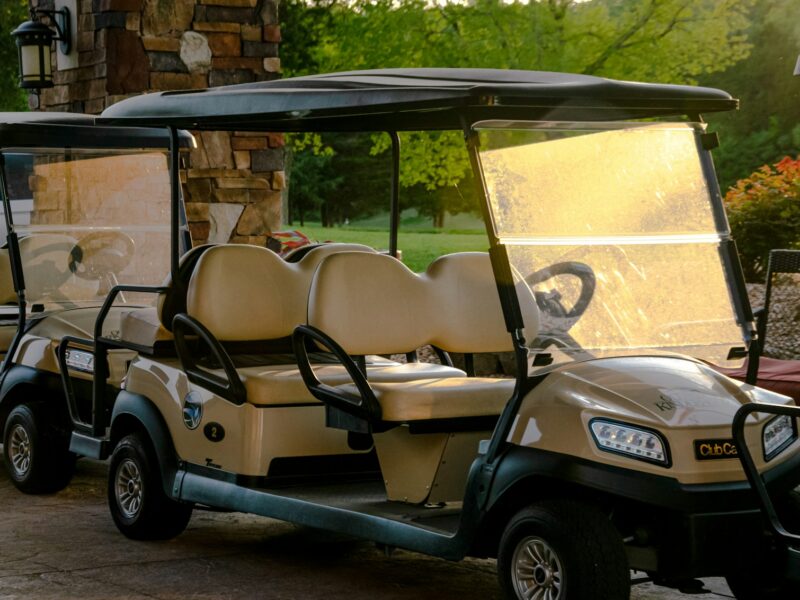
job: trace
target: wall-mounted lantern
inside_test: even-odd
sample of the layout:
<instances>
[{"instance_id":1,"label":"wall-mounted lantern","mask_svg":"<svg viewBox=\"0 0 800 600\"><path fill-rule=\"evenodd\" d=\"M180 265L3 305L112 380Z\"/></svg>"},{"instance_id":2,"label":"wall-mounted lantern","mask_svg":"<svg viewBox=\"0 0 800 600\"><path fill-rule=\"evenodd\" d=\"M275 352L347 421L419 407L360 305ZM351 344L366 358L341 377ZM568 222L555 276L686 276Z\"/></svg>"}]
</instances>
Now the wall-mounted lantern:
<instances>
[{"instance_id":1,"label":"wall-mounted lantern","mask_svg":"<svg viewBox=\"0 0 800 600\"><path fill-rule=\"evenodd\" d=\"M19 87L37 92L41 89L53 87L53 79L51 59L51 47L54 40L59 41L62 53L68 54L71 47L70 14L66 7L59 10L32 10L30 20L19 25L11 34L16 39L20 72ZM47 16L54 27L55 31L36 18L42 16Z\"/></svg>"}]
</instances>

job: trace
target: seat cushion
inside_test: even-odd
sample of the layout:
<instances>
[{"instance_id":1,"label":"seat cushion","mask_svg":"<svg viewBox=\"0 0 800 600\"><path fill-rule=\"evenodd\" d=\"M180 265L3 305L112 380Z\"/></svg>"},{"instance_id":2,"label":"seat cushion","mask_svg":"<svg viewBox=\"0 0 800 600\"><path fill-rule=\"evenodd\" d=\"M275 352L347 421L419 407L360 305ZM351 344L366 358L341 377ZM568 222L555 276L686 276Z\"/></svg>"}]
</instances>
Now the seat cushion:
<instances>
[{"instance_id":1,"label":"seat cushion","mask_svg":"<svg viewBox=\"0 0 800 600\"><path fill-rule=\"evenodd\" d=\"M148 307L129 310L122 312L120 326L120 337L123 341L149 348L153 348L157 342L168 342L173 340L173 335L161 324L156 307Z\"/></svg>"},{"instance_id":2,"label":"seat cushion","mask_svg":"<svg viewBox=\"0 0 800 600\"><path fill-rule=\"evenodd\" d=\"M499 415L512 395L516 383L513 379L480 378L472 377L451 377L449 378L420 380L409 382L371 382L371 386L382 409L382 417L383 421L400 422ZM357 388L351 384L337 386L343 391L354 394L358 394Z\"/></svg>"},{"instance_id":3,"label":"seat cushion","mask_svg":"<svg viewBox=\"0 0 800 600\"><path fill-rule=\"evenodd\" d=\"M757 386L774 392L792 397L796 404L800 404L800 360L784 360L765 357L759 357L759 367L756 384ZM725 368L710 364L715 370L740 381L746 381L748 362L746 359L740 368Z\"/></svg>"},{"instance_id":4,"label":"seat cushion","mask_svg":"<svg viewBox=\"0 0 800 600\"><path fill-rule=\"evenodd\" d=\"M257 405L296 404L318 402L307 389L298 368L294 365L278 365L276 366L248 367L236 369L245 384L248 402ZM407 382L423 378L427 380L439 378L463 378L466 374L458 369L431 363L412 363L404 364L387 362L380 364L368 365L367 370L369 382ZM334 386L349 383L351 379L342 365L336 364L314 365L314 372L323 383Z\"/></svg>"}]
</instances>

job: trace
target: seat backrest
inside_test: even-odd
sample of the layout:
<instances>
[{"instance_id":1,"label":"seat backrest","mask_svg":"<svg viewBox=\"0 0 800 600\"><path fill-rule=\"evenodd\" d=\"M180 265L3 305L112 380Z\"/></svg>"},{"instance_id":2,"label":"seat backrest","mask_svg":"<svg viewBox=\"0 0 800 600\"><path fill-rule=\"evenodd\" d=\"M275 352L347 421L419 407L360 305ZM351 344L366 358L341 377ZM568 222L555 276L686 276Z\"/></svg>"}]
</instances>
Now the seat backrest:
<instances>
[{"instance_id":1,"label":"seat backrest","mask_svg":"<svg viewBox=\"0 0 800 600\"><path fill-rule=\"evenodd\" d=\"M221 341L249 341L274 340L290 336L297 325L305 323L309 288L316 268L326 257L341 251L344 245L332 244L314 249L296 263L288 263L272 251L262 247L231 244L217 246L208 250L199 258L189 281L186 299L186 312L204 325ZM362 254L375 251L365 246L347 249L352 253Z\"/></svg>"},{"instance_id":2,"label":"seat backrest","mask_svg":"<svg viewBox=\"0 0 800 600\"><path fill-rule=\"evenodd\" d=\"M164 293L159 295L157 309L159 319L164 328L171 332L174 315L186 312L186 303L189 280L199 259L206 251L215 246L215 244L206 244L190 248L180 259L176 278L174 282L169 273L161 285L169 289Z\"/></svg>"},{"instance_id":3,"label":"seat backrest","mask_svg":"<svg viewBox=\"0 0 800 600\"><path fill-rule=\"evenodd\" d=\"M441 256L430 264L424 275L434 284L439 311L437 336L433 344L450 352L470 353L475 352L499 352L512 350L512 339L506 328L496 283L488 254L479 252L463 252ZM532 290L519 277L516 287L526 331L535 336L539 328L539 311Z\"/></svg>"},{"instance_id":4,"label":"seat backrest","mask_svg":"<svg viewBox=\"0 0 800 600\"><path fill-rule=\"evenodd\" d=\"M317 327L332 337L351 355L406 353L426 344L431 334L431 323L437 319L437 306L427 281L411 271L401 261L386 255L358 253L343 253L329 256L318 266L311 285L308 303L308 324Z\"/></svg>"},{"instance_id":5,"label":"seat backrest","mask_svg":"<svg viewBox=\"0 0 800 600\"><path fill-rule=\"evenodd\" d=\"M296 248L283 255L284 260L291 263L297 263L306 258L308 254L314 253L320 261L329 254L348 251L357 251L376 252L373 248L361 244L353 243L340 243L333 242L329 243L322 243L310 244Z\"/></svg>"},{"instance_id":6,"label":"seat backrest","mask_svg":"<svg viewBox=\"0 0 800 600\"><path fill-rule=\"evenodd\" d=\"M327 333L352 355L405 353L430 343L448 351L469 353L512 350L511 336L506 330L498 294L487 253L462 253L444 256L433 262L424 274L415 274L398 260L386 255L341 253L326 258L318 267L311 286L308 307L308 323ZM538 329L538 310L532 292L524 283L520 283L518 293L526 327L533 336Z\"/></svg>"},{"instance_id":7,"label":"seat backrest","mask_svg":"<svg viewBox=\"0 0 800 600\"><path fill-rule=\"evenodd\" d=\"M306 289L295 265L287 263L271 250L255 246L230 244L217 246L204 253L198 261L190 280L187 293L187 313L197 319L221 341L244 341L276 339L290 335L296 325L304 321L305 303L303 299Z\"/></svg>"}]
</instances>

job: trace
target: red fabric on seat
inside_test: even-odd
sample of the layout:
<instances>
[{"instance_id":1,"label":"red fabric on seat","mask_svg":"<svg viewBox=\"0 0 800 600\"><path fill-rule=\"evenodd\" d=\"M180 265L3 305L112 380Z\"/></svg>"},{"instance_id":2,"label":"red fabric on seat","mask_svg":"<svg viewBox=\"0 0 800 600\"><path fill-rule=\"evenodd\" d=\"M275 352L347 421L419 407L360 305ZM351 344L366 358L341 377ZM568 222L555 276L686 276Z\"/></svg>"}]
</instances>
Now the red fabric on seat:
<instances>
[{"instance_id":1,"label":"red fabric on seat","mask_svg":"<svg viewBox=\"0 0 800 600\"><path fill-rule=\"evenodd\" d=\"M796 404L800 405L800 360L783 360L765 357L761 357L759 363L759 370L756 386L792 397ZM733 369L720 367L712 365L716 371L735 379L745 382L748 364L746 360L741 367Z\"/></svg>"}]
</instances>

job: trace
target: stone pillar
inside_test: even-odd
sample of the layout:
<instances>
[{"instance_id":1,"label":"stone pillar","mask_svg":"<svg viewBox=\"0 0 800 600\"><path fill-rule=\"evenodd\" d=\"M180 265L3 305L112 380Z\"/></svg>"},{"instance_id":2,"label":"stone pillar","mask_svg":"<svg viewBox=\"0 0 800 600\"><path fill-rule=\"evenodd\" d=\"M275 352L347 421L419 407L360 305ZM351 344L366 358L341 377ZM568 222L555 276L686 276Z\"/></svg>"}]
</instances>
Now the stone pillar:
<instances>
[{"instance_id":1,"label":"stone pillar","mask_svg":"<svg viewBox=\"0 0 800 600\"><path fill-rule=\"evenodd\" d=\"M53 58L55 87L42 92L41 97L31 96L31 109L98 113L121 99L152 91L193 89L273 79L280 77L278 0L74 0L79 30L74 34L77 60L57 66L55 52ZM195 131L198 144L182 177L190 225L195 243L232 241L264 245L268 234L281 224L281 191L284 186L282 135ZM33 7L53 9L55 0L29 0Z\"/></svg>"}]
</instances>

